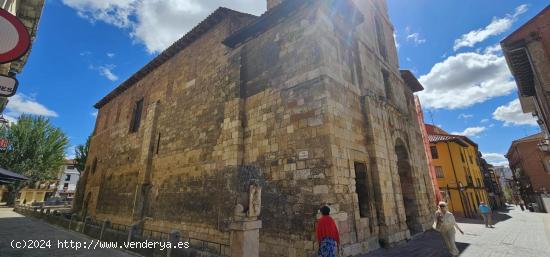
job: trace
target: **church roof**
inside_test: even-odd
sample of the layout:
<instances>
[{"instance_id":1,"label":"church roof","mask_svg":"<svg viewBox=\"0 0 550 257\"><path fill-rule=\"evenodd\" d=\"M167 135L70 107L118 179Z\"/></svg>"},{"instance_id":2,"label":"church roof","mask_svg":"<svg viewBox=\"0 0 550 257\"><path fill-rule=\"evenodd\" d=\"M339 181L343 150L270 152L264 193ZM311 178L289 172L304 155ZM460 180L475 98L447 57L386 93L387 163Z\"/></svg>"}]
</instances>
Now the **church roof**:
<instances>
[{"instance_id":1,"label":"church roof","mask_svg":"<svg viewBox=\"0 0 550 257\"><path fill-rule=\"evenodd\" d=\"M224 7L220 7L195 27L152 60L111 92L94 105L95 108L99 109L116 97L124 92L157 68L197 40L225 18L232 14L243 16L256 17L256 16L249 14L238 12Z\"/></svg>"}]
</instances>

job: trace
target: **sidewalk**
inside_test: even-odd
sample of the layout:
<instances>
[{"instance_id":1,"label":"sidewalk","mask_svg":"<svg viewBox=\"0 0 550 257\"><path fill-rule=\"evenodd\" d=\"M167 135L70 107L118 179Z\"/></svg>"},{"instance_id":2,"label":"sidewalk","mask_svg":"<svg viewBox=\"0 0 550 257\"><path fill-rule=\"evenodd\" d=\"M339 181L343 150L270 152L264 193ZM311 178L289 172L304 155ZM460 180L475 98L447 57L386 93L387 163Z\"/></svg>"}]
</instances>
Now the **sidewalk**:
<instances>
[{"instance_id":1,"label":"sidewalk","mask_svg":"<svg viewBox=\"0 0 550 257\"><path fill-rule=\"evenodd\" d=\"M521 212L520 207L510 206L508 210L495 213L499 220L493 229L483 227L481 220L461 219L457 221L465 233L465 235L457 234L456 239L458 247L461 253L460 256L469 257L529 257L550 256L550 214L540 213ZM440 235L436 232L431 231L403 245L390 249L379 249L360 257L412 257L420 256L433 257L450 256L445 247Z\"/></svg>"},{"instance_id":2,"label":"sidewalk","mask_svg":"<svg viewBox=\"0 0 550 257\"><path fill-rule=\"evenodd\" d=\"M96 256L123 257L139 256L140 255L113 249L82 249L76 250L73 248L68 248L60 249L57 244L57 241L71 240L86 243L92 241L92 239L84 235L62 229L46 223L42 221L26 217L14 212L11 208L0 207L0 257L25 257L52 256L50 257L65 256L89 257ZM12 248L13 242L20 242L23 240L44 240L52 243L50 247L42 244L40 245L46 249L16 249Z\"/></svg>"}]
</instances>

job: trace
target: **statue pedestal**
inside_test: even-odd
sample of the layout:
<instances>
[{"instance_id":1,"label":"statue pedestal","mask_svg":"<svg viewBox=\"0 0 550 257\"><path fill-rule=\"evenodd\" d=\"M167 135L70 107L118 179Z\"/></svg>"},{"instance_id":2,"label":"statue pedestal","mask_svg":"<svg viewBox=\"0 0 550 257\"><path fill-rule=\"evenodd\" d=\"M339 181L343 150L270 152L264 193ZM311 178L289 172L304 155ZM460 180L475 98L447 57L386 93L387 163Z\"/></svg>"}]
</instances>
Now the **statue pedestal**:
<instances>
[{"instance_id":1,"label":"statue pedestal","mask_svg":"<svg viewBox=\"0 0 550 257\"><path fill-rule=\"evenodd\" d=\"M259 257L259 231L262 226L261 220L238 220L233 222L228 226L231 231L230 240L230 247L231 257Z\"/></svg>"}]
</instances>

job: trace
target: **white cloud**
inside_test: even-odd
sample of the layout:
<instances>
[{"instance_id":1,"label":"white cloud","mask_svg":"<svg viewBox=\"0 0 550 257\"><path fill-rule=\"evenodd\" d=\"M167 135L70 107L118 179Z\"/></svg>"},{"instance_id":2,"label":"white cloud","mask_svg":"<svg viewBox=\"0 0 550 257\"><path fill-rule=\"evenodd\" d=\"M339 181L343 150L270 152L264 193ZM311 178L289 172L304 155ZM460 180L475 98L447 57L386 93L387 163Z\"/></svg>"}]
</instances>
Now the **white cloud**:
<instances>
[{"instance_id":1,"label":"white cloud","mask_svg":"<svg viewBox=\"0 0 550 257\"><path fill-rule=\"evenodd\" d=\"M459 115L458 118L461 119L469 119L474 117L474 115L470 114L465 114L463 113Z\"/></svg>"},{"instance_id":2,"label":"white cloud","mask_svg":"<svg viewBox=\"0 0 550 257\"><path fill-rule=\"evenodd\" d=\"M398 32L394 31L393 34L395 45L398 50L400 47L400 43L399 45L397 33Z\"/></svg>"},{"instance_id":3,"label":"white cloud","mask_svg":"<svg viewBox=\"0 0 550 257\"><path fill-rule=\"evenodd\" d=\"M106 53L107 57L112 58L114 58L115 57L115 53Z\"/></svg>"},{"instance_id":4,"label":"white cloud","mask_svg":"<svg viewBox=\"0 0 550 257\"><path fill-rule=\"evenodd\" d=\"M493 118L499 121L503 121L505 126L516 125L529 125L536 126L538 125L535 118L530 114L523 113L519 99L517 99L512 101L505 105L498 107L493 113Z\"/></svg>"},{"instance_id":5,"label":"white cloud","mask_svg":"<svg viewBox=\"0 0 550 257\"><path fill-rule=\"evenodd\" d=\"M504 57L490 53L483 53L467 52L448 57L448 58L434 65L429 73L420 77L419 80L424 86L425 90L418 93L424 105L429 108L444 109L452 109L465 108L475 104L484 102L492 98L509 94L517 87L509 70Z\"/></svg>"},{"instance_id":6,"label":"white cloud","mask_svg":"<svg viewBox=\"0 0 550 257\"><path fill-rule=\"evenodd\" d=\"M65 158L71 160L75 158L75 150L76 146L72 145L74 146L71 146L67 147L66 151L65 152Z\"/></svg>"},{"instance_id":7,"label":"white cloud","mask_svg":"<svg viewBox=\"0 0 550 257\"><path fill-rule=\"evenodd\" d=\"M495 153L482 153L482 157L489 163L495 166L509 166L509 165L508 161L504 155L505 154Z\"/></svg>"},{"instance_id":8,"label":"white cloud","mask_svg":"<svg viewBox=\"0 0 550 257\"><path fill-rule=\"evenodd\" d=\"M494 17L491 23L484 28L482 28L468 32L455 41L453 49L456 51L463 47L472 47L476 44L483 41L489 37L499 35L509 30L512 25L517 19L518 16L526 12L528 8L527 5L519 5L515 10L514 14L508 14L502 18L498 18Z\"/></svg>"},{"instance_id":9,"label":"white cloud","mask_svg":"<svg viewBox=\"0 0 550 257\"><path fill-rule=\"evenodd\" d=\"M414 43L415 46L417 46L426 42L426 39L422 38L419 32L412 32L410 27L408 25L405 29L406 35L406 41Z\"/></svg>"},{"instance_id":10,"label":"white cloud","mask_svg":"<svg viewBox=\"0 0 550 257\"><path fill-rule=\"evenodd\" d=\"M426 39L422 38L418 32L414 33L407 35L407 42L412 41L415 45L419 45L422 44L426 42Z\"/></svg>"},{"instance_id":11,"label":"white cloud","mask_svg":"<svg viewBox=\"0 0 550 257\"><path fill-rule=\"evenodd\" d=\"M471 128L466 128L464 131L460 132L453 132L450 134L462 135L466 136L471 137L477 136L485 131L486 131L486 127L469 127Z\"/></svg>"},{"instance_id":12,"label":"white cloud","mask_svg":"<svg viewBox=\"0 0 550 257\"><path fill-rule=\"evenodd\" d=\"M93 117L97 117L98 113L98 111L93 111L95 112L90 113Z\"/></svg>"},{"instance_id":13,"label":"white cloud","mask_svg":"<svg viewBox=\"0 0 550 257\"><path fill-rule=\"evenodd\" d=\"M481 123L485 123L489 122L489 119L483 119L479 122Z\"/></svg>"},{"instance_id":14,"label":"white cloud","mask_svg":"<svg viewBox=\"0 0 550 257\"><path fill-rule=\"evenodd\" d=\"M6 118L12 122L22 114L28 114L44 116L49 117L58 117L58 114L38 102L33 98L23 94L17 94L10 98L8 104L6 108Z\"/></svg>"},{"instance_id":15,"label":"white cloud","mask_svg":"<svg viewBox=\"0 0 550 257\"><path fill-rule=\"evenodd\" d=\"M484 51L484 53L487 54L499 54L499 56L502 52L502 49L500 45L501 44L494 44L496 45L488 46Z\"/></svg>"},{"instance_id":16,"label":"white cloud","mask_svg":"<svg viewBox=\"0 0 550 257\"><path fill-rule=\"evenodd\" d=\"M97 70L101 76L105 77L106 78L111 81L115 81L118 80L118 76L113 73L113 69L117 66L110 64L106 65L102 65L97 67L93 66L90 66L90 69Z\"/></svg>"},{"instance_id":17,"label":"white cloud","mask_svg":"<svg viewBox=\"0 0 550 257\"><path fill-rule=\"evenodd\" d=\"M225 1L219 0L111 0L62 0L63 3L75 9L79 15L93 22L100 21L113 25L120 28L128 29L131 37L144 44L149 52L158 52L163 50L175 41L205 18L219 6L223 6L240 11L258 15L265 11L266 5L266 1L250 0L229 0Z\"/></svg>"}]
</instances>

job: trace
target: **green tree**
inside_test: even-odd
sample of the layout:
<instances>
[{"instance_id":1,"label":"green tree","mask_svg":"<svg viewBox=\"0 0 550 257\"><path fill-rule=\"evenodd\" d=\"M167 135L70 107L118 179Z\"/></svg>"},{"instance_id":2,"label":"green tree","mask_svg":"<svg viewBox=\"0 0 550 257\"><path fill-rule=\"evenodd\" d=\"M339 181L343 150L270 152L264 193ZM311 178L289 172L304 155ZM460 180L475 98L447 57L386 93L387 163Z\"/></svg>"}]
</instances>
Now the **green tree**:
<instances>
[{"instance_id":1,"label":"green tree","mask_svg":"<svg viewBox=\"0 0 550 257\"><path fill-rule=\"evenodd\" d=\"M91 136L89 136L86 141L87 142L83 145L78 145L75 149L75 157L76 167L79 172L80 172L84 171L88 153L89 149Z\"/></svg>"},{"instance_id":2,"label":"green tree","mask_svg":"<svg viewBox=\"0 0 550 257\"><path fill-rule=\"evenodd\" d=\"M64 164L65 150L68 145L68 138L62 130L53 126L47 118L39 116L25 115L21 115L16 123L3 127L0 132L0 135L8 140L10 145L4 153L0 153L0 166L7 169L21 174L29 178L29 182L33 182L42 180L55 178L59 169Z\"/></svg>"}]
</instances>

